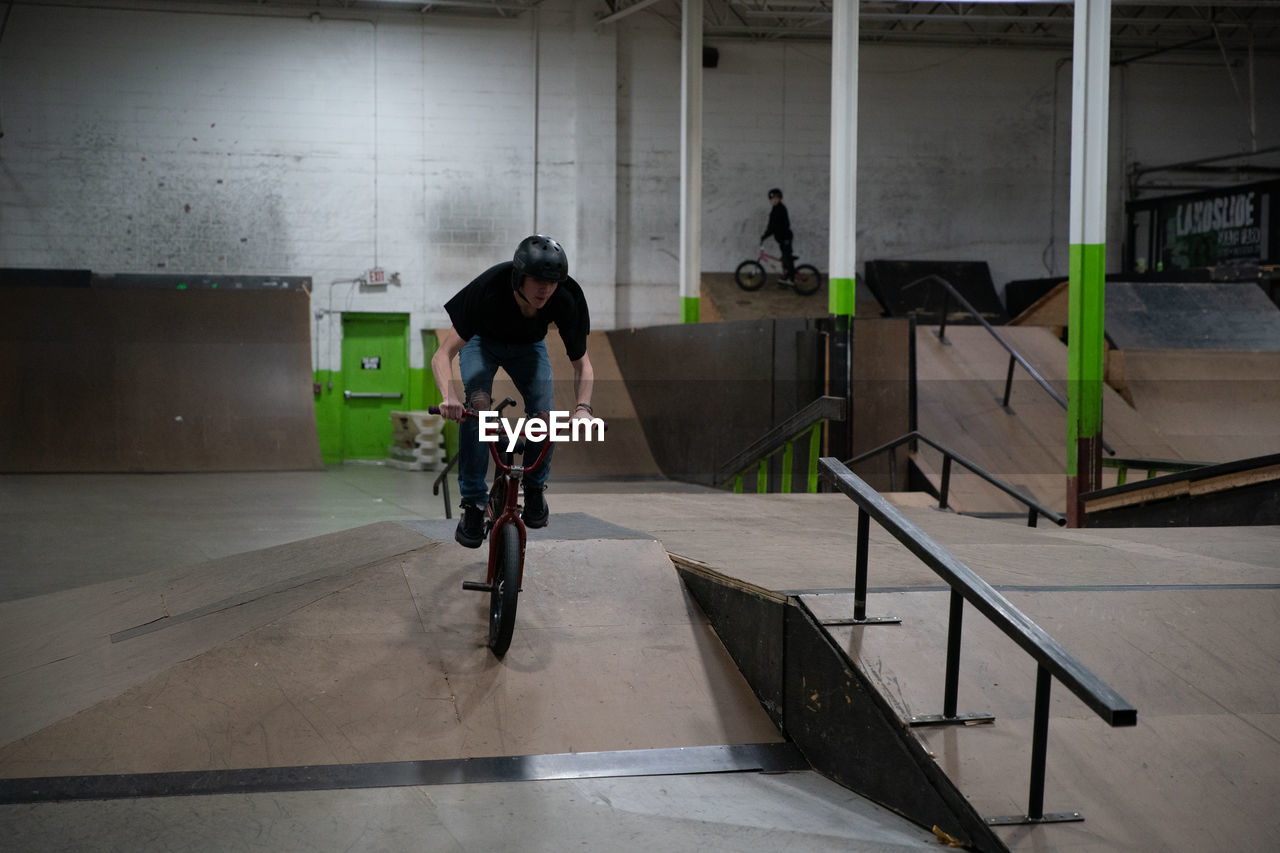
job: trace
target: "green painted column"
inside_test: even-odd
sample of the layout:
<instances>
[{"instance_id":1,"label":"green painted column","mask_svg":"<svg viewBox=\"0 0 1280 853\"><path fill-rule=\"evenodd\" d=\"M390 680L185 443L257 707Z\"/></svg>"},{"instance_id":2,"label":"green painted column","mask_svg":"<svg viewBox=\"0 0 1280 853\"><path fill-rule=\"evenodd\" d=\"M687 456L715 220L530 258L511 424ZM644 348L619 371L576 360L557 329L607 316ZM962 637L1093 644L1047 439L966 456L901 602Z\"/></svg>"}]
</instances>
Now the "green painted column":
<instances>
[{"instance_id":1,"label":"green painted column","mask_svg":"<svg viewBox=\"0 0 1280 853\"><path fill-rule=\"evenodd\" d=\"M853 276L839 278L832 276L829 280L829 313L833 315L851 317L855 314L855 302L856 280Z\"/></svg>"},{"instance_id":2,"label":"green painted column","mask_svg":"<svg viewBox=\"0 0 1280 853\"><path fill-rule=\"evenodd\" d=\"M1111 0L1077 0L1075 7L1075 31L1073 53L1073 82L1068 323L1068 387L1067 508L1068 524L1073 527L1084 526L1084 509L1080 496L1101 487L1102 419L1104 348L1105 266Z\"/></svg>"},{"instance_id":3,"label":"green painted column","mask_svg":"<svg viewBox=\"0 0 1280 853\"><path fill-rule=\"evenodd\" d=\"M698 323L700 320L700 297L685 297L681 296L681 323Z\"/></svg>"}]
</instances>

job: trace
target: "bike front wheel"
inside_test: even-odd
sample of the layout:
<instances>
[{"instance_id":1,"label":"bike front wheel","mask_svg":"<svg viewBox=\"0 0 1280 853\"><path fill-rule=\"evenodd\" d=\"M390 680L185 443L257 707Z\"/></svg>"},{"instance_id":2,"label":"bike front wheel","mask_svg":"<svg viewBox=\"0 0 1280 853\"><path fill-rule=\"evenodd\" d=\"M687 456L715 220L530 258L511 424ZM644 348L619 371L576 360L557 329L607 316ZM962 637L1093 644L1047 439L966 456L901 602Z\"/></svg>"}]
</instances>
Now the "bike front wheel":
<instances>
[{"instance_id":1,"label":"bike front wheel","mask_svg":"<svg viewBox=\"0 0 1280 853\"><path fill-rule=\"evenodd\" d=\"M513 634L517 607L522 558L519 531L514 524L505 524L500 528L497 542L492 546L497 548L495 570L491 591L490 614L489 647L495 656L502 657L509 648Z\"/></svg>"},{"instance_id":2,"label":"bike front wheel","mask_svg":"<svg viewBox=\"0 0 1280 853\"><path fill-rule=\"evenodd\" d=\"M811 295L818 291L821 284L820 274L814 266L806 264L796 266L794 274L794 288L797 293L803 295Z\"/></svg>"},{"instance_id":3,"label":"bike front wheel","mask_svg":"<svg viewBox=\"0 0 1280 853\"><path fill-rule=\"evenodd\" d=\"M758 261L748 260L741 263L735 271L734 278L739 287L746 291L754 291L760 289L766 281L766 273L762 265Z\"/></svg>"}]
</instances>

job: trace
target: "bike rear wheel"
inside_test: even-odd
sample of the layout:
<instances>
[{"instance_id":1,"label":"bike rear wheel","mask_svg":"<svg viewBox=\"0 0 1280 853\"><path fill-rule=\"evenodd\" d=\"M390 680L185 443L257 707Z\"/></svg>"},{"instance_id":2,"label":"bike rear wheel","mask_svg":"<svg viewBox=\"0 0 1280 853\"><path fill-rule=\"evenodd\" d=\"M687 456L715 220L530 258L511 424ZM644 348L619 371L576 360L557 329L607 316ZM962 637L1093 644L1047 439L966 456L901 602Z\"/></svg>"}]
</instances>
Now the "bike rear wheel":
<instances>
[{"instance_id":1,"label":"bike rear wheel","mask_svg":"<svg viewBox=\"0 0 1280 853\"><path fill-rule=\"evenodd\" d=\"M796 266L794 274L794 288L797 293L803 295L812 295L819 289L821 282L820 274L814 266L806 264Z\"/></svg>"},{"instance_id":2,"label":"bike rear wheel","mask_svg":"<svg viewBox=\"0 0 1280 853\"><path fill-rule=\"evenodd\" d=\"M739 287L746 291L754 291L760 289L765 283L767 277L764 268L758 261L748 260L741 263L734 272L735 280Z\"/></svg>"},{"instance_id":3,"label":"bike rear wheel","mask_svg":"<svg viewBox=\"0 0 1280 853\"><path fill-rule=\"evenodd\" d=\"M508 649L513 635L517 606L522 556L518 528L513 524L506 524L500 528L498 535L495 570L491 592L489 646L495 656L502 657Z\"/></svg>"}]
</instances>

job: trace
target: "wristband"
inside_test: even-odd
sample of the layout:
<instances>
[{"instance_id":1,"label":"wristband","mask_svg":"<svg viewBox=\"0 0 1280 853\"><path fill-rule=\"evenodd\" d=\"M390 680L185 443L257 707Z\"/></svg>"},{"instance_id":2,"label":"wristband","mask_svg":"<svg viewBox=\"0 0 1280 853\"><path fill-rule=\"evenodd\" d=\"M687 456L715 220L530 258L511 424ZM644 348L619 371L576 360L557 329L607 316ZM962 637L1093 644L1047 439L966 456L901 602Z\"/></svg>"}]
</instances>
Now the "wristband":
<instances>
[{"instance_id":1,"label":"wristband","mask_svg":"<svg viewBox=\"0 0 1280 853\"><path fill-rule=\"evenodd\" d=\"M586 403L580 402L576 405L575 409L585 409L590 415L594 415L593 407Z\"/></svg>"}]
</instances>

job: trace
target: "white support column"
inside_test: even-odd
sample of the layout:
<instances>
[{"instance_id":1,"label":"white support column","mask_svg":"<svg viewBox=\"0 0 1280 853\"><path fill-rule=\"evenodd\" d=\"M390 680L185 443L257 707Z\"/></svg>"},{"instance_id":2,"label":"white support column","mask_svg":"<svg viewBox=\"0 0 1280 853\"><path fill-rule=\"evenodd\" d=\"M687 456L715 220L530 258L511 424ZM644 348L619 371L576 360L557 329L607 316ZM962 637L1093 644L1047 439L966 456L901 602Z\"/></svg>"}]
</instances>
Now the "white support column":
<instances>
[{"instance_id":1,"label":"white support column","mask_svg":"<svg viewBox=\"0 0 1280 853\"><path fill-rule=\"evenodd\" d=\"M684 0L682 28L682 72L681 167L680 273L681 321L689 323L698 323L700 313L702 134L702 28L703 0Z\"/></svg>"},{"instance_id":2,"label":"white support column","mask_svg":"<svg viewBox=\"0 0 1280 853\"><path fill-rule=\"evenodd\" d=\"M852 317L855 309L856 249L856 208L858 68L859 0L836 0L833 6L831 105L831 164L830 171L829 312L837 316Z\"/></svg>"},{"instance_id":3,"label":"white support column","mask_svg":"<svg viewBox=\"0 0 1280 853\"><path fill-rule=\"evenodd\" d=\"M1078 496L1101 487L1102 413L1104 350L1105 263L1108 141L1111 0L1076 0L1073 58L1073 86L1069 254L1067 507L1070 526L1083 526L1083 506Z\"/></svg>"}]
</instances>

